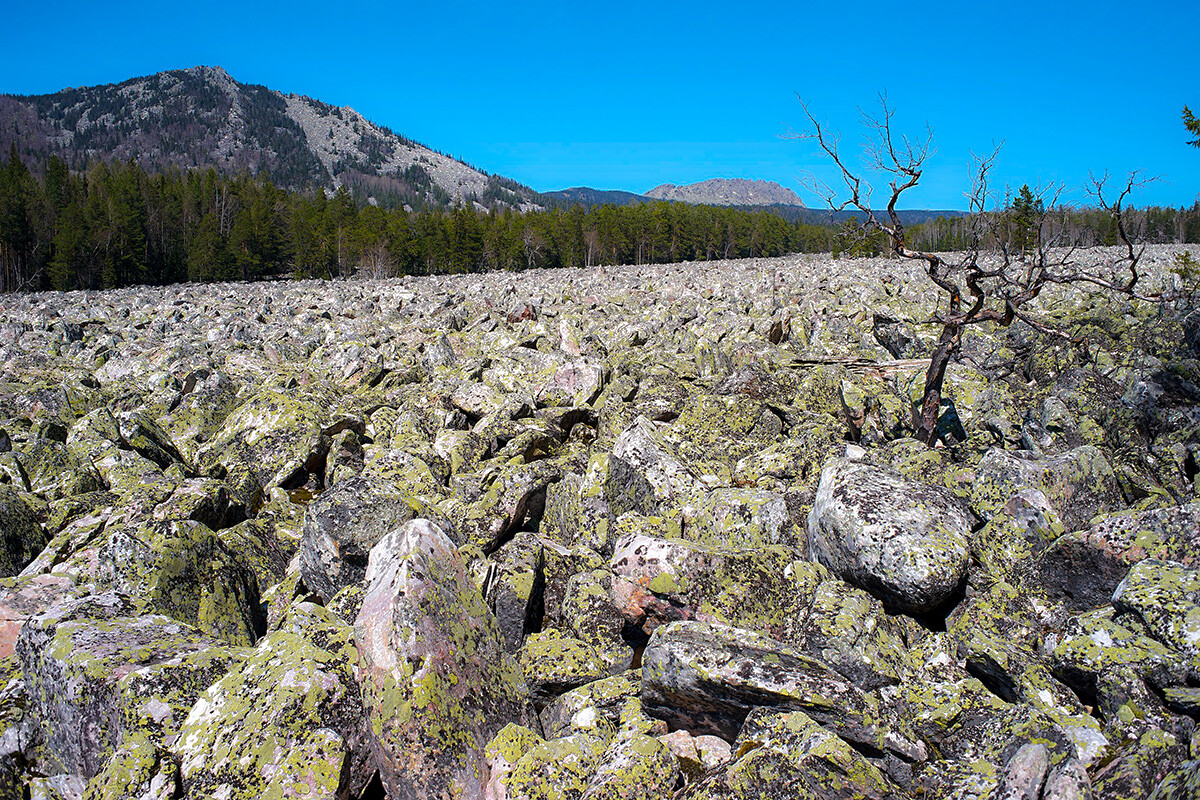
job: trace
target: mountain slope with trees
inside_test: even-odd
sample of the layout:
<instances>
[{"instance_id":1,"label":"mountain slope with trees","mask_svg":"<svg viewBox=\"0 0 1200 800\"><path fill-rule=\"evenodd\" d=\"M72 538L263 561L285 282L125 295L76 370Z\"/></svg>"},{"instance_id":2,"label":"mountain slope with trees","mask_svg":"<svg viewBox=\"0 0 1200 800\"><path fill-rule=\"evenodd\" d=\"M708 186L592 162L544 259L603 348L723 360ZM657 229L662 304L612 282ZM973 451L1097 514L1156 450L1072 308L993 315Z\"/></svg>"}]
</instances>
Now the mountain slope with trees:
<instances>
[{"instance_id":1,"label":"mountain slope with trees","mask_svg":"<svg viewBox=\"0 0 1200 800\"><path fill-rule=\"evenodd\" d=\"M22 160L42 165L53 154L77 172L96 162L134 159L141 168L155 173L174 166L182 169L214 167L222 175L267 175L276 185L292 189L326 188L332 191L343 185L386 206L449 206L457 202L524 209L539 207L536 192L511 180L492 175L415 142L370 121L349 107L336 107L305 96L281 93L258 85L238 83L222 68L201 66L132 79L116 84L68 89L41 96L0 96L0 153L15 144Z\"/></svg>"}]
</instances>

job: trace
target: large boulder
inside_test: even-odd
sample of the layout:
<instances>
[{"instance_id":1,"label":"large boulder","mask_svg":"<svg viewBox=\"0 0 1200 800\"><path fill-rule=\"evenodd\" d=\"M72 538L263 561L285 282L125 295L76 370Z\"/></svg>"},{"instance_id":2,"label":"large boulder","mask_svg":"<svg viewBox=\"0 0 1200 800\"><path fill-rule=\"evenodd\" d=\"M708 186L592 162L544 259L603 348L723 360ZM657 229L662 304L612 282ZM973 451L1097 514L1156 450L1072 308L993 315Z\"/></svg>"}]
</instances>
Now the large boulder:
<instances>
[{"instance_id":1,"label":"large boulder","mask_svg":"<svg viewBox=\"0 0 1200 800\"><path fill-rule=\"evenodd\" d=\"M747 630L700 622L675 622L657 629L643 653L642 699L646 712L667 720L669 725L696 733L712 733L731 740L737 735L747 714L756 706L802 711L848 741L880 751L888 751L911 762L921 755L920 747L896 732L882 716L878 701L823 664L775 640Z\"/></svg>"},{"instance_id":2,"label":"large boulder","mask_svg":"<svg viewBox=\"0 0 1200 800\"><path fill-rule=\"evenodd\" d=\"M848 459L836 459L825 463L814 506L808 517L809 557L827 566L845 580L870 592L892 607L911 614L931 611L951 599L964 577L969 559L968 535L974 522L969 512L947 490L907 480L895 472Z\"/></svg>"},{"instance_id":3,"label":"large boulder","mask_svg":"<svg viewBox=\"0 0 1200 800\"><path fill-rule=\"evenodd\" d=\"M878 768L848 743L801 711L780 712L766 708L756 708L751 712L734 745L738 757L725 767L712 770L704 778L689 785L680 796L688 800L771 797L822 800L878 799L901 796L895 784Z\"/></svg>"},{"instance_id":4,"label":"large boulder","mask_svg":"<svg viewBox=\"0 0 1200 800\"><path fill-rule=\"evenodd\" d=\"M306 510L299 550L299 567L305 586L327 602L344 587L361 582L365 576L370 549L388 532L413 518L413 512L405 495L392 484L377 478L358 476L342 480L312 501Z\"/></svg>"},{"instance_id":5,"label":"large boulder","mask_svg":"<svg viewBox=\"0 0 1200 800\"><path fill-rule=\"evenodd\" d=\"M1039 583L1052 594L1063 599L1073 608L1084 610L1107 604L1117 586L1134 564L1146 558L1175 561L1193 567L1200 553L1200 501L1185 505L1135 512L1118 513L1102 517L1091 526L1057 537L1036 562Z\"/></svg>"},{"instance_id":6,"label":"large boulder","mask_svg":"<svg viewBox=\"0 0 1200 800\"><path fill-rule=\"evenodd\" d=\"M51 774L62 772L91 777L101 769L127 733L123 720L120 685L123 678L138 668L219 646L220 644L191 627L161 615L131 616L135 610L126 598L112 592L59 603L25 624L16 647L28 689L32 719L36 720L44 746L45 769Z\"/></svg>"},{"instance_id":7,"label":"large boulder","mask_svg":"<svg viewBox=\"0 0 1200 800\"><path fill-rule=\"evenodd\" d=\"M133 599L140 613L160 613L194 626L233 645L250 646L265 631L266 621L261 605L257 574L242 553L229 547L209 528L198 522L184 521L155 522L113 530L97 554L97 582L104 588L114 589Z\"/></svg>"},{"instance_id":8,"label":"large boulder","mask_svg":"<svg viewBox=\"0 0 1200 800\"><path fill-rule=\"evenodd\" d=\"M32 561L46 544L46 534L30 507L11 486L0 484L0 578L16 575Z\"/></svg>"},{"instance_id":9,"label":"large boulder","mask_svg":"<svg viewBox=\"0 0 1200 800\"><path fill-rule=\"evenodd\" d=\"M1095 516L1124 508L1124 500L1116 474L1102 452L1093 446L1084 445L1051 458L1038 458L1026 451L989 450L978 464L970 502L972 511L985 520L990 519L1019 490L1030 488L1041 491L1061 518L1068 531L1084 528Z\"/></svg>"},{"instance_id":10,"label":"large boulder","mask_svg":"<svg viewBox=\"0 0 1200 800\"><path fill-rule=\"evenodd\" d=\"M185 795L196 800L246 800L263 797L301 797L340 798L359 795L371 779L373 768L367 721L357 683L358 656L350 627L319 606L301 602L291 608L280 629L263 638L242 665L217 680L200 696L183 723L172 751L178 756Z\"/></svg>"},{"instance_id":11,"label":"large boulder","mask_svg":"<svg viewBox=\"0 0 1200 800\"><path fill-rule=\"evenodd\" d=\"M535 719L522 675L512 657L505 652L499 627L446 533L426 519L416 519L390 532L372 549L366 576L367 587L355 626L355 639L361 658L363 700L371 717L373 749L384 785L390 797L412 799L453 794L465 798L481 798L487 781L486 745L507 723L527 724Z\"/></svg>"}]
</instances>

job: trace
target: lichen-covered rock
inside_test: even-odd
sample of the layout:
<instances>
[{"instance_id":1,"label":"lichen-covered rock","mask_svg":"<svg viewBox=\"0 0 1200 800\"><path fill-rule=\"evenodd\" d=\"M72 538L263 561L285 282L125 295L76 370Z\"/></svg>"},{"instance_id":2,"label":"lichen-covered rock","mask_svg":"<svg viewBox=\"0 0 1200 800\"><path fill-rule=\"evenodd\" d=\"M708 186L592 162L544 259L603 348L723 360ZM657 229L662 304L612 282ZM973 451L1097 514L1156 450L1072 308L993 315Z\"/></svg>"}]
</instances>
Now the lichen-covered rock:
<instances>
[{"instance_id":1,"label":"lichen-covered rock","mask_svg":"<svg viewBox=\"0 0 1200 800\"><path fill-rule=\"evenodd\" d=\"M703 496L684 515L684 538L739 549L772 545L781 545L802 550L805 542L803 534L798 532L793 524L783 495L765 490L735 488L731 489L717 489Z\"/></svg>"},{"instance_id":2,"label":"lichen-covered rock","mask_svg":"<svg viewBox=\"0 0 1200 800\"><path fill-rule=\"evenodd\" d=\"M511 800L580 800L602 762L607 743L605 739L585 734L576 734L562 738L544 742L527 751L517 762L512 770L503 780L504 798Z\"/></svg>"},{"instance_id":3,"label":"lichen-covered rock","mask_svg":"<svg viewBox=\"0 0 1200 800\"><path fill-rule=\"evenodd\" d=\"M834 577L821 565L795 559L795 551L783 546L734 550L631 533L621 539L612 559L612 599L627 621L648 634L663 623L684 619L720 623L764 633L825 662L866 689L897 681L905 673L907 657L901 624L884 614L880 602L865 592Z\"/></svg>"},{"instance_id":4,"label":"lichen-covered rock","mask_svg":"<svg viewBox=\"0 0 1200 800\"><path fill-rule=\"evenodd\" d=\"M543 743L544 739L526 727L511 723L503 728L488 744L485 750L489 771L488 783L484 793L485 800L505 800L505 781L520 759L533 748Z\"/></svg>"},{"instance_id":5,"label":"lichen-covered rock","mask_svg":"<svg viewBox=\"0 0 1200 800\"><path fill-rule=\"evenodd\" d=\"M1175 562L1146 559L1135 564L1114 591L1112 602L1115 609L1133 612L1140 616L1154 636L1169 647L1194 659L1200 656L1200 571Z\"/></svg>"},{"instance_id":6,"label":"lichen-covered rock","mask_svg":"<svg viewBox=\"0 0 1200 800\"><path fill-rule=\"evenodd\" d=\"M747 630L699 622L675 622L657 629L643 653L642 698L646 711L690 732L713 733L732 740L752 707L767 706L804 712L848 740L880 750L893 751L912 761L920 749L890 728L875 700L823 664L781 643Z\"/></svg>"},{"instance_id":7,"label":"lichen-covered rock","mask_svg":"<svg viewBox=\"0 0 1200 800\"><path fill-rule=\"evenodd\" d=\"M641 682L641 670L629 670L623 673L598 680L563 694L545 707L541 714L541 722L546 734L554 739L574 733L598 733L602 730L636 730L640 732L651 732L660 727L665 730L663 723L645 716L640 698Z\"/></svg>"},{"instance_id":8,"label":"lichen-covered rock","mask_svg":"<svg viewBox=\"0 0 1200 800\"><path fill-rule=\"evenodd\" d=\"M680 773L678 762L671 750L655 738L641 733L632 733L615 739L603 756L599 765L582 795L580 800L656 800L667 797L673 792Z\"/></svg>"},{"instance_id":9,"label":"lichen-covered rock","mask_svg":"<svg viewBox=\"0 0 1200 800\"><path fill-rule=\"evenodd\" d=\"M97 581L102 587L115 589L134 599L139 612L151 611L166 615L199 628L234 645L249 646L265 631L266 620L261 606L257 576L240 552L230 549L210 528L189 520L155 523L112 531L98 553Z\"/></svg>"},{"instance_id":10,"label":"lichen-covered rock","mask_svg":"<svg viewBox=\"0 0 1200 800\"><path fill-rule=\"evenodd\" d=\"M248 654L245 648L209 647L192 651L183 651L132 669L121 678L117 688L117 703L122 731L126 739L140 737L167 749L175 743L177 734L199 696L215 682L244 661Z\"/></svg>"},{"instance_id":11,"label":"lichen-covered rock","mask_svg":"<svg viewBox=\"0 0 1200 800\"><path fill-rule=\"evenodd\" d=\"M575 688L607 676L608 668L596 649L580 639L564 635L555 629L551 628L529 635L517 655L517 660L520 665L527 684L535 698L551 698Z\"/></svg>"},{"instance_id":12,"label":"lichen-covered rock","mask_svg":"<svg viewBox=\"0 0 1200 800\"><path fill-rule=\"evenodd\" d=\"M558 482L547 487L545 511L540 532L565 546L584 545L602 554L610 553L615 535L610 529L610 508L606 493L610 463L608 454L593 454L583 473L568 473Z\"/></svg>"},{"instance_id":13,"label":"lichen-covered rock","mask_svg":"<svg viewBox=\"0 0 1200 800\"><path fill-rule=\"evenodd\" d=\"M362 660L363 699L370 715L375 755L383 783L392 798L420 798L458 793L463 797L481 797L488 778L484 747L506 724L532 721L524 680L511 656L504 652L497 621L487 608L448 536L427 520L416 519L389 533L372 549L366 577L367 589L355 627L355 638Z\"/></svg>"},{"instance_id":14,"label":"lichen-covered rock","mask_svg":"<svg viewBox=\"0 0 1200 800\"><path fill-rule=\"evenodd\" d=\"M1139 699L1147 694L1145 687L1138 685L1144 680L1160 688L1185 683L1188 670L1186 659L1161 643L1118 622L1111 607L1086 613L1072 619L1054 646L1051 663L1056 676L1083 696L1089 697L1106 719L1111 719L1118 714L1118 709L1132 698Z\"/></svg>"},{"instance_id":15,"label":"lichen-covered rock","mask_svg":"<svg viewBox=\"0 0 1200 800\"><path fill-rule=\"evenodd\" d=\"M625 618L611 599L614 576L608 569L601 569L577 573L568 582L563 595L561 613L563 618L574 635L590 645L611 670L624 670L628 665L633 652L624 638Z\"/></svg>"},{"instance_id":16,"label":"lichen-covered rock","mask_svg":"<svg viewBox=\"0 0 1200 800\"><path fill-rule=\"evenodd\" d=\"M108 760L103 769L89 781L83 795L83 800L173 800L177 795L179 780L179 766L167 751L145 737L132 737L123 743Z\"/></svg>"},{"instance_id":17,"label":"lichen-covered rock","mask_svg":"<svg viewBox=\"0 0 1200 800\"><path fill-rule=\"evenodd\" d=\"M222 482L209 478L190 478L177 485L170 496L154 509L153 516L155 520L195 520L214 530L221 530L242 522L246 517L247 508L231 497L227 488Z\"/></svg>"},{"instance_id":18,"label":"lichen-covered rock","mask_svg":"<svg viewBox=\"0 0 1200 800\"><path fill-rule=\"evenodd\" d=\"M179 760L184 791L189 798L220 800L247 800L264 797L355 797L368 783L373 772L367 717L357 685L358 657L351 628L317 605L297 604L279 630L262 639L240 667L221 677L199 697L188 715L171 750Z\"/></svg>"},{"instance_id":19,"label":"lichen-covered rock","mask_svg":"<svg viewBox=\"0 0 1200 800\"><path fill-rule=\"evenodd\" d=\"M484 600L496 616L508 651L514 653L520 648L527 635L539 629L543 625L545 578L545 546L540 535L530 532L523 532L517 534L492 557L483 589Z\"/></svg>"},{"instance_id":20,"label":"lichen-covered rock","mask_svg":"<svg viewBox=\"0 0 1200 800\"><path fill-rule=\"evenodd\" d=\"M299 551L300 572L306 586L326 602L345 586L363 581L370 550L386 533L413 518L413 511L406 496L393 485L377 478L356 477L345 479L313 500L306 509Z\"/></svg>"},{"instance_id":21,"label":"lichen-covered rock","mask_svg":"<svg viewBox=\"0 0 1200 800\"><path fill-rule=\"evenodd\" d=\"M84 592L71 577L64 575L41 574L25 577L6 578L0 581L0 660L12 655L20 632L26 621L41 613L57 602L81 596Z\"/></svg>"},{"instance_id":22,"label":"lichen-covered rock","mask_svg":"<svg viewBox=\"0 0 1200 800\"><path fill-rule=\"evenodd\" d=\"M1076 530L1086 526L1093 517L1124 508L1124 500L1117 478L1109 462L1098 448L1086 445L1051 458L1039 459L1027 452L992 449L987 452L976 468L977 477L971 494L971 510L985 520L989 520L1006 503L1013 493L1024 488L1033 488L1041 491L1061 518L1068 531Z\"/></svg>"},{"instance_id":23,"label":"lichen-covered rock","mask_svg":"<svg viewBox=\"0 0 1200 800\"><path fill-rule=\"evenodd\" d=\"M1023 489L1014 493L986 524L969 535L972 556L978 560L988 575L1013 584L1018 584L1031 575L1030 563L1049 548L1065 532L1062 523L1046 496L1036 489ZM1093 577L1085 570L1066 570L1053 576L1063 585L1061 593L1080 592L1083 587L1075 588L1075 583L1090 584Z\"/></svg>"},{"instance_id":24,"label":"lichen-covered rock","mask_svg":"<svg viewBox=\"0 0 1200 800\"><path fill-rule=\"evenodd\" d=\"M673 454L656 429L656 423L643 416L636 419L631 427L619 436L613 448L609 469L608 494L612 513L617 516L628 511L651 515L661 508L678 505L701 493L703 486Z\"/></svg>"},{"instance_id":25,"label":"lichen-covered rock","mask_svg":"<svg viewBox=\"0 0 1200 800\"><path fill-rule=\"evenodd\" d=\"M1037 561L1038 581L1052 594L1064 598L1073 609L1085 610L1106 604L1119 583L1137 561L1147 558L1175 561L1189 566L1194 564L1200 548L1200 502L1182 506L1114 514L1104 517L1088 528L1059 536Z\"/></svg>"},{"instance_id":26,"label":"lichen-covered rock","mask_svg":"<svg viewBox=\"0 0 1200 800\"><path fill-rule=\"evenodd\" d=\"M737 756L731 765L690 786L680 796L690 799L782 797L821 800L878 799L903 796L892 781L853 747L801 711L778 712L763 707L752 711L734 745Z\"/></svg>"},{"instance_id":27,"label":"lichen-covered rock","mask_svg":"<svg viewBox=\"0 0 1200 800\"><path fill-rule=\"evenodd\" d=\"M60 603L26 623L15 648L29 689L31 717L37 721L45 747L46 766L52 772L69 772L90 778L99 771L124 737L119 687L124 676L141 667L220 646L193 628L161 615L133 617L133 606L123 597L111 592Z\"/></svg>"},{"instance_id":28,"label":"lichen-covered rock","mask_svg":"<svg viewBox=\"0 0 1200 800\"><path fill-rule=\"evenodd\" d=\"M1154 789L1148 800L1193 800L1200 796L1200 760L1191 760L1182 764L1164 778Z\"/></svg>"},{"instance_id":29,"label":"lichen-covered rock","mask_svg":"<svg viewBox=\"0 0 1200 800\"><path fill-rule=\"evenodd\" d=\"M547 485L561 478L563 467L557 460L549 459L512 465L490 476L490 483L480 498L469 505L461 526L460 542L474 544L489 552L494 550L521 527L529 517L540 518L544 508Z\"/></svg>"},{"instance_id":30,"label":"lichen-covered rock","mask_svg":"<svg viewBox=\"0 0 1200 800\"><path fill-rule=\"evenodd\" d=\"M315 470L327 451L328 439L323 439L321 428L326 416L315 403L270 389L263 389L225 418L212 440L199 448L195 457L198 466L206 473L216 477L231 476L243 492L263 491L290 482L304 483L306 475Z\"/></svg>"},{"instance_id":31,"label":"lichen-covered rock","mask_svg":"<svg viewBox=\"0 0 1200 800\"><path fill-rule=\"evenodd\" d=\"M896 473L847 459L835 459L824 466L815 504L808 518L808 554L844 579L873 593L886 603L904 612L917 613L932 610L953 596L965 573L969 556L968 535L973 524L969 513L947 491L905 480Z\"/></svg>"},{"instance_id":32,"label":"lichen-covered rock","mask_svg":"<svg viewBox=\"0 0 1200 800\"><path fill-rule=\"evenodd\" d=\"M9 486L0 484L0 578L16 575L28 565L45 546L47 538L32 509L25 503L17 492Z\"/></svg>"},{"instance_id":33,"label":"lichen-covered rock","mask_svg":"<svg viewBox=\"0 0 1200 800\"><path fill-rule=\"evenodd\" d=\"M62 442L38 438L20 453L20 464L28 480L30 491L51 500L82 494L106 488L100 475L91 463L72 454Z\"/></svg>"}]
</instances>

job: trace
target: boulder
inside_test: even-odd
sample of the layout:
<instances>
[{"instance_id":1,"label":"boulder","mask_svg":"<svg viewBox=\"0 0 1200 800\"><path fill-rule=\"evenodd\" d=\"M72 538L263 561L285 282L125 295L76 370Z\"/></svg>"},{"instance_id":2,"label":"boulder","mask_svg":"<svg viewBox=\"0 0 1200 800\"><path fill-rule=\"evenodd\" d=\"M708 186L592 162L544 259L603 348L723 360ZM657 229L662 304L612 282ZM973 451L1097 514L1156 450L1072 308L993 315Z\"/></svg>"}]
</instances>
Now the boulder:
<instances>
[{"instance_id":1,"label":"boulder","mask_svg":"<svg viewBox=\"0 0 1200 800\"><path fill-rule=\"evenodd\" d=\"M265 630L266 621L261 604L257 574L241 553L228 547L213 531L200 523L189 521L154 522L112 530L97 554L96 580L101 587L116 590L133 599L139 613L150 611L163 614L196 627L233 645L250 646Z\"/></svg>"},{"instance_id":2,"label":"boulder","mask_svg":"<svg viewBox=\"0 0 1200 800\"><path fill-rule=\"evenodd\" d=\"M949 601L962 583L969 560L968 536L974 521L968 511L948 491L904 479L898 473L846 459L835 459L825 464L812 512L808 516L808 545L810 558L830 568L834 573L880 598L886 605L908 613L928 612Z\"/></svg>"},{"instance_id":3,"label":"boulder","mask_svg":"<svg viewBox=\"0 0 1200 800\"><path fill-rule=\"evenodd\" d=\"M16 575L20 572L33 560L46 544L47 538L33 511L15 490L8 485L0 484L0 533L2 537L0 544L0 578Z\"/></svg>"},{"instance_id":4,"label":"boulder","mask_svg":"<svg viewBox=\"0 0 1200 800\"><path fill-rule=\"evenodd\" d=\"M903 796L896 785L879 769L852 746L801 711L780 712L766 708L756 708L750 713L734 745L736 756L728 766L710 771L706 777L689 785L680 796L689 800L728 798L785 797L812 800L872 800Z\"/></svg>"},{"instance_id":5,"label":"boulder","mask_svg":"<svg viewBox=\"0 0 1200 800\"><path fill-rule=\"evenodd\" d=\"M413 518L413 511L404 493L387 481L367 476L358 476L343 480L314 499L306 508L299 549L299 567L305 586L327 602L345 586L361 582L365 576L369 551L386 533Z\"/></svg>"},{"instance_id":6,"label":"boulder","mask_svg":"<svg viewBox=\"0 0 1200 800\"><path fill-rule=\"evenodd\" d=\"M985 520L989 520L1006 503L1013 493L1028 488L1039 490L1047 497L1069 532L1083 528L1096 516L1122 509L1125 504L1117 478L1107 458L1096 447L1085 445L1050 458L1038 458L1026 451L989 450L978 464L970 503L972 511Z\"/></svg>"},{"instance_id":7,"label":"boulder","mask_svg":"<svg viewBox=\"0 0 1200 800\"><path fill-rule=\"evenodd\" d=\"M488 778L484 747L508 723L526 724L535 718L526 698L527 688L517 665L504 650L498 623L486 606L446 533L426 519L415 519L390 532L372 548L366 576L367 588L355 626L355 639L361 658L363 700L372 721L372 747L383 784L391 798L423 798L450 790L465 798L481 797Z\"/></svg>"},{"instance_id":8,"label":"boulder","mask_svg":"<svg viewBox=\"0 0 1200 800\"><path fill-rule=\"evenodd\" d=\"M1200 658L1200 571L1175 562L1146 559L1135 564L1114 591L1112 601L1114 609L1136 613L1145 623L1153 636L1168 647L1194 659Z\"/></svg>"},{"instance_id":9,"label":"boulder","mask_svg":"<svg viewBox=\"0 0 1200 800\"><path fill-rule=\"evenodd\" d=\"M261 797L307 796L335 798L360 795L374 773L367 714L358 690L357 673L359 658L350 627L319 606L301 602L291 608L280 629L263 638L240 666L217 680L195 701L171 749L179 761L185 796L210 800L248 800Z\"/></svg>"},{"instance_id":10,"label":"boulder","mask_svg":"<svg viewBox=\"0 0 1200 800\"><path fill-rule=\"evenodd\" d=\"M911 761L921 752L915 744L896 734L882 717L877 701L822 663L792 649L785 644L746 630L700 622L675 622L657 629L643 653L642 700L648 713L667 720L669 725L696 733L711 733L733 740L750 710L759 706L802 711L848 741L874 749L892 751Z\"/></svg>"},{"instance_id":11,"label":"boulder","mask_svg":"<svg viewBox=\"0 0 1200 800\"><path fill-rule=\"evenodd\" d=\"M1060 536L1042 554L1036 565L1040 584L1053 595L1063 598L1074 610L1085 610L1105 605L1132 565L1145 558L1174 561L1193 567L1200 549L1200 502L1186 505L1135 512L1116 513L1103 517L1089 527Z\"/></svg>"},{"instance_id":12,"label":"boulder","mask_svg":"<svg viewBox=\"0 0 1200 800\"><path fill-rule=\"evenodd\" d=\"M44 743L46 768L51 774L63 772L90 777L98 773L125 737L120 686L125 676L142 667L220 646L217 642L191 627L161 615L132 616L134 608L126 598L112 592L59 603L26 623L15 646L29 690L31 716L36 722Z\"/></svg>"}]
</instances>

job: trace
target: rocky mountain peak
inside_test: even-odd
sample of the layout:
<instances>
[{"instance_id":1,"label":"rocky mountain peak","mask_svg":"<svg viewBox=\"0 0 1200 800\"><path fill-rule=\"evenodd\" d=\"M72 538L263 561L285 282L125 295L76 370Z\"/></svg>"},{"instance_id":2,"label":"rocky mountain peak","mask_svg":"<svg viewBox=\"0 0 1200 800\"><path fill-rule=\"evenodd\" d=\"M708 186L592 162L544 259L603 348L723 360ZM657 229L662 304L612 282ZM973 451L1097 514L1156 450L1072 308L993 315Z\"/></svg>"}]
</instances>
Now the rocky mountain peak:
<instances>
[{"instance_id":1,"label":"rocky mountain peak","mask_svg":"<svg viewBox=\"0 0 1200 800\"><path fill-rule=\"evenodd\" d=\"M683 186L668 183L658 186L645 194L650 198L711 205L784 205L803 206L801 199L792 191L773 181L738 179L715 178Z\"/></svg>"}]
</instances>

